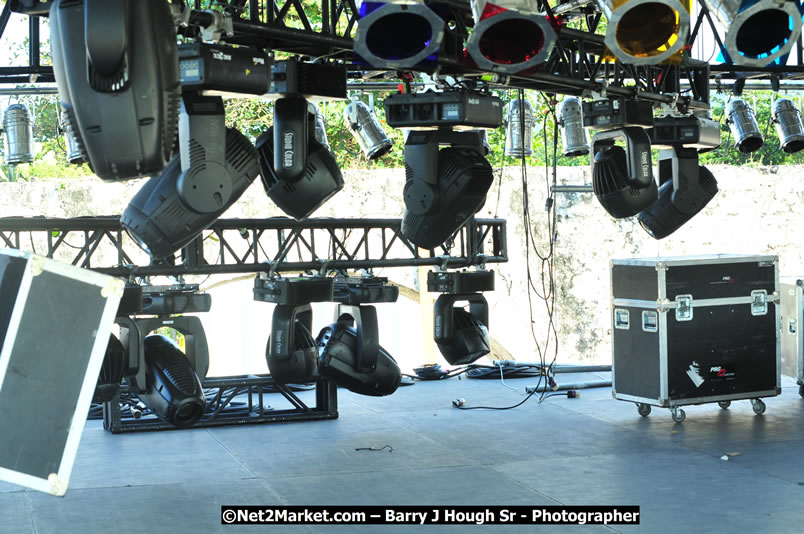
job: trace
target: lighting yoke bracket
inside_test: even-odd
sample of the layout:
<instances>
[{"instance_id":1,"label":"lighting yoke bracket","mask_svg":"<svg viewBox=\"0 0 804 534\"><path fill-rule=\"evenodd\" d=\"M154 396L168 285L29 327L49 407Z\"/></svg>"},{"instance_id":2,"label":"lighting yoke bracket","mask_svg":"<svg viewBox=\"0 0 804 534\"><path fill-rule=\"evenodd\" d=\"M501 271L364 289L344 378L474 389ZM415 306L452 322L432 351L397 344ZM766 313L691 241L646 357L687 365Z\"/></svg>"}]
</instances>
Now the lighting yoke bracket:
<instances>
[{"instance_id":1,"label":"lighting yoke bracket","mask_svg":"<svg viewBox=\"0 0 804 534\"><path fill-rule=\"evenodd\" d=\"M698 151L693 148L688 148L681 146L677 146L670 149L661 150L659 157L659 186L672 180L673 192L671 201L675 208L681 212L690 215L696 214L700 209L700 204L699 198L703 196L705 192L700 185L699 180L700 172Z\"/></svg>"},{"instance_id":2,"label":"lighting yoke bracket","mask_svg":"<svg viewBox=\"0 0 804 534\"><path fill-rule=\"evenodd\" d=\"M477 131L459 132L447 130L412 131L408 135L405 145L405 166L409 169L407 173L408 179L405 185L403 194L406 205L411 212L416 215L427 215L433 213L439 204L438 173L438 154L440 146L444 145L467 148L478 151L481 155L485 155L482 133Z\"/></svg>"},{"instance_id":3,"label":"lighting yoke bracket","mask_svg":"<svg viewBox=\"0 0 804 534\"><path fill-rule=\"evenodd\" d=\"M649 186L653 179L650 138L644 128L638 127L625 127L597 133L592 140L592 159L604 147L614 145L615 139L624 139L626 143L628 174L628 184L634 188L641 189Z\"/></svg>"},{"instance_id":4,"label":"lighting yoke bracket","mask_svg":"<svg viewBox=\"0 0 804 534\"><path fill-rule=\"evenodd\" d=\"M142 286L134 285L126 287L115 322L120 328L120 341L129 354L129 366L125 376L131 376L132 380L128 380L130 389L136 394L144 391L146 382L145 370L144 339L151 332L162 327L172 328L185 336L185 353L195 371L203 382L209 367L209 349L203 326L200 319L196 316L175 314L207 312L211 309L211 295L199 292L199 287L196 283L187 285L155 286Z\"/></svg>"}]
</instances>

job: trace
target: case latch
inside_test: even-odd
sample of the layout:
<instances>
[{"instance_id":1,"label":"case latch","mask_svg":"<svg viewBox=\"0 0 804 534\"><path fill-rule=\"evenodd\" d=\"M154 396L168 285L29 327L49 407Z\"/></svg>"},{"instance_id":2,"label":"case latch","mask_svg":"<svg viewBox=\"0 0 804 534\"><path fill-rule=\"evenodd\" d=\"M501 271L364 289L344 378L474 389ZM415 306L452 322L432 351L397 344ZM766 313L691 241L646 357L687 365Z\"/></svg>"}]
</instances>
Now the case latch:
<instances>
[{"instance_id":1,"label":"case latch","mask_svg":"<svg viewBox=\"0 0 804 534\"><path fill-rule=\"evenodd\" d=\"M693 299L692 295L686 294L688 295L677 295L675 299L676 308L675 309L675 317L677 321L690 321L693 317L693 310L692 303Z\"/></svg>"},{"instance_id":2,"label":"case latch","mask_svg":"<svg viewBox=\"0 0 804 534\"><path fill-rule=\"evenodd\" d=\"M614 313L614 325L616 329L621 329L628 330L630 327L630 314L629 310L620 308L615 308Z\"/></svg>"},{"instance_id":3,"label":"case latch","mask_svg":"<svg viewBox=\"0 0 804 534\"><path fill-rule=\"evenodd\" d=\"M755 290L751 292L751 315L756 316L766 315L768 310L767 297L767 290Z\"/></svg>"}]
</instances>

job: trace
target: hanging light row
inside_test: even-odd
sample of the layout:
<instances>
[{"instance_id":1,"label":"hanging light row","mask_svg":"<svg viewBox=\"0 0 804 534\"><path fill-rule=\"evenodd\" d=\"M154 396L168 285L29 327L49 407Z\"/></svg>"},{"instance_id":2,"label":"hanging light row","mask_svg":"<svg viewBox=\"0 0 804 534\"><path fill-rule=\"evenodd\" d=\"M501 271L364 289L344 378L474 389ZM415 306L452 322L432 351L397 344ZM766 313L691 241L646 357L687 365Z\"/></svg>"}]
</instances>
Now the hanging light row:
<instances>
[{"instance_id":1,"label":"hanging light row","mask_svg":"<svg viewBox=\"0 0 804 534\"><path fill-rule=\"evenodd\" d=\"M729 101L726 112L728 125L735 141L736 148L742 153L751 153L760 149L764 143L753 109L744 99L737 98ZM772 120L775 124L781 147L784 152L789 154L796 153L804 149L804 127L802 123L801 112L790 98L782 98L775 101L772 111Z\"/></svg>"},{"instance_id":2,"label":"hanging light row","mask_svg":"<svg viewBox=\"0 0 804 534\"><path fill-rule=\"evenodd\" d=\"M355 36L355 51L360 61L377 68L402 69L435 63L440 55L455 57L488 72L511 74L538 68L552 55L564 23L560 17L549 17L536 0L469 0L472 17L471 32L464 43L462 37L452 30L454 26L448 4L421 0L385 0L360 3L360 18ZM624 63L638 65L653 65L663 63L679 63L690 34L692 0L593 0L608 21L604 41L607 54ZM765 66L785 59L800 36L803 21L797 2L777 0L707 0L707 6L722 30L726 59L738 65Z\"/></svg>"}]
</instances>

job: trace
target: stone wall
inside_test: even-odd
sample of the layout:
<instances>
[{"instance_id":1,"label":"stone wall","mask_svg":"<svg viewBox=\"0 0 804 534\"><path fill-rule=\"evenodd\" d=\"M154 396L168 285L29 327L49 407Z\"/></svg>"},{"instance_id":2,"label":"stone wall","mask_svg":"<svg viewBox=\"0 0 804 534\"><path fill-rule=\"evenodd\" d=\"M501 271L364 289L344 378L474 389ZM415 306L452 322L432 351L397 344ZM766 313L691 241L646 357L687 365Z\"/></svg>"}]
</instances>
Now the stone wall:
<instances>
[{"instance_id":1,"label":"stone wall","mask_svg":"<svg viewBox=\"0 0 804 534\"><path fill-rule=\"evenodd\" d=\"M552 259L556 299L554 321L558 334L558 361L610 362L610 302L609 263L612 258L685 255L707 253L779 254L782 275L804 274L804 256L801 249L804 226L804 169L798 167L744 168L712 167L721 191L702 212L669 238L658 242L649 237L634 220L617 221L610 218L590 193L557 194L555 205L557 226ZM486 295L491 305L490 332L520 361L538 361L541 350L552 360L556 343L545 344L548 318L543 302L531 291L532 319L529 310L524 240L522 178L519 168L509 168L491 190L480 217L500 216L508 220L509 264L491 266L497 273L497 291ZM0 183L0 216L14 215L60 217L119 214L139 186L138 181L113 184L92 180L76 180L68 182ZM251 302L249 280L220 286L213 297L216 314L207 329L214 350L245 354L236 365L215 369L217 374L233 372L260 372L264 366L263 354L270 317L264 304ZM404 171L394 170L344 172L347 187L314 215L318 217L400 217L404 209L401 199ZM383 344L409 368L422 362L418 349L420 331L414 302L380 306ZM529 207L535 252L531 247L529 261L533 285L542 293L542 269L548 265L538 258L550 252L545 205L547 185L544 169L529 168L527 174ZM266 217L282 215L256 182L224 217ZM572 184L591 183L588 167L558 168L558 182ZM381 274L409 286L415 285L415 269L385 269ZM233 320L242 329L261 332L259 336L230 335ZM332 310L322 311L317 327L328 322Z\"/></svg>"}]
</instances>

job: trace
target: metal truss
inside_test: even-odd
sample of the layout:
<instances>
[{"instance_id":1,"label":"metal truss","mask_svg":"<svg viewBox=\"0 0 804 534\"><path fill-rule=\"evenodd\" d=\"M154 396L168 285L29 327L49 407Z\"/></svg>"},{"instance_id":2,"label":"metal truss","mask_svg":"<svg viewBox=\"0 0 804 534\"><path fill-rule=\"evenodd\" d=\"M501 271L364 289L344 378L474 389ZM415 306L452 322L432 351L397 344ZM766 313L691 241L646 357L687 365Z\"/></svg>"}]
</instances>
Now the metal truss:
<instances>
[{"instance_id":1,"label":"metal truss","mask_svg":"<svg viewBox=\"0 0 804 534\"><path fill-rule=\"evenodd\" d=\"M588 32L562 27L556 50L548 63L538 71L512 76L503 81L506 85L566 94L578 94L584 91L606 92L612 96L645 99L658 103L673 103L679 91L678 83L684 78L689 85L702 86L692 79L693 74L678 66L669 65L638 67L608 61L602 37L594 33L600 20L600 14L592 3L582 0L564 2L552 7L546 0L540 0L541 7L549 18L561 17L571 11L585 18ZM299 0L192 0L187 4L190 10L189 27L182 31L189 36L197 34L198 28L213 24L214 18L209 9L221 10L231 17L235 36L224 38L228 42L248 45L312 57L340 58L351 62L352 39L359 18L356 0L322 0L314 6L317 10L314 23L309 3L305 5ZM40 17L47 15L51 2L38 0L8 0L0 16L0 36L13 11L30 15L28 65L17 67L0 66L0 83L32 83L53 81L52 68L41 63L39 32ZM804 49L801 37L796 48L797 65L742 68L728 63L711 65L711 73L720 75L720 79L763 78L774 80L800 79L804 74ZM455 23L448 31L461 43L473 23L468 0L445 0L437 3L450 14L448 18ZM720 31L714 23L704 2L699 1L700 8L687 44L693 44L704 24L708 25L722 51L723 47ZM436 68L443 73L464 74L481 72L456 57L443 54Z\"/></svg>"},{"instance_id":2,"label":"metal truss","mask_svg":"<svg viewBox=\"0 0 804 534\"><path fill-rule=\"evenodd\" d=\"M249 375L223 378L207 378L203 383L207 400L206 412L192 428L234 425L334 419L338 417L337 390L335 385L319 378L315 382L315 406L309 406L292 391L291 386L278 384L268 375ZM102 416L104 428L113 433L124 433L157 430L169 430L178 428L159 419L140 404L136 397L129 394L126 386L122 384L120 393L112 401L104 403ZM278 408L266 402L286 401L287 408ZM100 418L94 413L91 409L90 418Z\"/></svg>"},{"instance_id":3,"label":"metal truss","mask_svg":"<svg viewBox=\"0 0 804 534\"><path fill-rule=\"evenodd\" d=\"M502 219L475 219L460 229L446 245L431 251L420 250L403 235L400 219L311 219L300 221L284 218L260 219L220 219L172 259L155 262L129 237L116 217L94 217L62 219L8 217L0 219L0 247L21 249L115 276L133 278L159 275L172 276L262 272L322 272L342 270L434 265L446 268L459 268L507 261L506 222Z\"/></svg>"}]
</instances>

